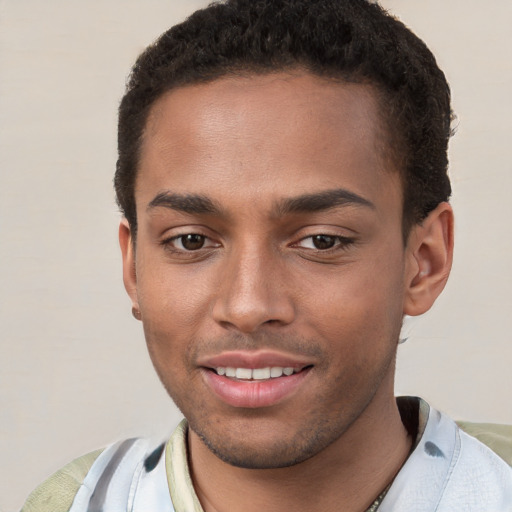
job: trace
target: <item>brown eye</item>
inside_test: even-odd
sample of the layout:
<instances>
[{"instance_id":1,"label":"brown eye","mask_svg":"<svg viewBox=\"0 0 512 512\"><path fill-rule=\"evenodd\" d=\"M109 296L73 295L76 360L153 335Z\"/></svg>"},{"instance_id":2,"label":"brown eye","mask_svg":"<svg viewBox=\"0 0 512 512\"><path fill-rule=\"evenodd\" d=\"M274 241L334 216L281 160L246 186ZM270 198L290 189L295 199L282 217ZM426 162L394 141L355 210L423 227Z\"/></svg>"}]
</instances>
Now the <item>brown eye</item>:
<instances>
[{"instance_id":1,"label":"brown eye","mask_svg":"<svg viewBox=\"0 0 512 512\"><path fill-rule=\"evenodd\" d=\"M319 250L324 250L332 248L336 244L337 238L332 236L326 235L316 235L312 237L312 242L314 247Z\"/></svg>"},{"instance_id":2,"label":"brown eye","mask_svg":"<svg viewBox=\"0 0 512 512\"><path fill-rule=\"evenodd\" d=\"M181 258L187 258L191 259L206 256L212 252L213 250L221 247L221 243L208 237L208 236L193 232L175 236L165 239L160 242L160 245L174 257Z\"/></svg>"},{"instance_id":3,"label":"brown eye","mask_svg":"<svg viewBox=\"0 0 512 512\"><path fill-rule=\"evenodd\" d=\"M197 234L189 234L179 237L182 246L185 250L192 251L201 249L204 246L206 238L205 236Z\"/></svg>"}]
</instances>

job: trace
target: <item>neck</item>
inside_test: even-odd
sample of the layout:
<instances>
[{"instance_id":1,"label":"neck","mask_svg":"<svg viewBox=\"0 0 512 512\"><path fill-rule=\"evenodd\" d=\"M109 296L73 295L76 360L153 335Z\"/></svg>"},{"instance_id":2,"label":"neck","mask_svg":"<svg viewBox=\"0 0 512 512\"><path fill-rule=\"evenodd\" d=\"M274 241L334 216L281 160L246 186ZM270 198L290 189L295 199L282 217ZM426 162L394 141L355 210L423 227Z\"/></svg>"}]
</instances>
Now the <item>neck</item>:
<instances>
[{"instance_id":1,"label":"neck","mask_svg":"<svg viewBox=\"0 0 512 512\"><path fill-rule=\"evenodd\" d=\"M189 431L189 448L191 472L196 492L205 512L226 512L232 510L242 510L249 512L265 510L271 512L291 509L300 512L313 510L359 512L366 510L391 482L405 461L411 449L412 441L402 423L394 397L391 392L386 401L374 399L360 416L340 438L321 452L306 461L291 467L265 470L244 469L229 465L213 454L193 432Z\"/></svg>"}]
</instances>

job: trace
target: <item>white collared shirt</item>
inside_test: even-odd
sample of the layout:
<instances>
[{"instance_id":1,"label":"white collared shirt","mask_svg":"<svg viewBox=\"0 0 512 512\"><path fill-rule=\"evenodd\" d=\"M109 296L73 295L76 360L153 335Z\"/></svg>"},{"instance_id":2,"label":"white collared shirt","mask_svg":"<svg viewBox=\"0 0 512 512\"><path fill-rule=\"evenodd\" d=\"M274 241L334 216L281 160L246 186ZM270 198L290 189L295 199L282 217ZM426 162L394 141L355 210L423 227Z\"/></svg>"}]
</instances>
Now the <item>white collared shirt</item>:
<instances>
[{"instance_id":1,"label":"white collared shirt","mask_svg":"<svg viewBox=\"0 0 512 512\"><path fill-rule=\"evenodd\" d=\"M430 407L425 401L420 401L419 414L420 433L415 448L398 474L378 508L379 512L512 512L512 469L505 462L479 441L463 432L450 418ZM185 419L177 428L167 443L166 447L152 448L147 440L139 439L128 440L110 446L97 458L77 494L69 512L203 512L192 483L187 460L187 424Z\"/></svg>"}]
</instances>

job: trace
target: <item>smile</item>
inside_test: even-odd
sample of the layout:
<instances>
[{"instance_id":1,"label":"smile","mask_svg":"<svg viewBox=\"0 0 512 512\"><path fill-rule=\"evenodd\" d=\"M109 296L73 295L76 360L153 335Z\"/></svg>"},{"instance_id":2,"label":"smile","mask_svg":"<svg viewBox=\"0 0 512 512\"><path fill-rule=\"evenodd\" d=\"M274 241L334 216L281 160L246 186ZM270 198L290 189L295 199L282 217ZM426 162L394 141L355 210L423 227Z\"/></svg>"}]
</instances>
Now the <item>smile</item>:
<instances>
[{"instance_id":1,"label":"smile","mask_svg":"<svg viewBox=\"0 0 512 512\"><path fill-rule=\"evenodd\" d=\"M256 368L252 369L248 368L220 367L215 368L214 371L220 376L225 376L229 378L235 378L239 380L265 380L277 378L284 376L290 376L301 371L301 369L296 369L292 367L283 367L273 366L275 367Z\"/></svg>"},{"instance_id":2,"label":"smile","mask_svg":"<svg viewBox=\"0 0 512 512\"><path fill-rule=\"evenodd\" d=\"M292 397L299 389L303 389L313 366L299 367L300 368L271 366L260 368L234 367L221 367L203 368L202 372L206 385L216 397L229 406L239 408L260 408L274 406Z\"/></svg>"}]
</instances>

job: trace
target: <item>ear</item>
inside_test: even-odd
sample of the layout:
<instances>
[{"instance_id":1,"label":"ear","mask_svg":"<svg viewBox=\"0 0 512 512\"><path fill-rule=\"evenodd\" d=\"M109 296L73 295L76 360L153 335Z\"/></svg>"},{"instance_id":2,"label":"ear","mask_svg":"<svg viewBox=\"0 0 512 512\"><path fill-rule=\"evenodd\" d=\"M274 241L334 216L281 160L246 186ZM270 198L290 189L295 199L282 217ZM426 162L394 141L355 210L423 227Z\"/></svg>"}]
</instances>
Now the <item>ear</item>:
<instances>
[{"instance_id":1,"label":"ear","mask_svg":"<svg viewBox=\"0 0 512 512\"><path fill-rule=\"evenodd\" d=\"M122 254L123 270L123 280L125 288L131 300L134 312L139 310L137 291L137 281L135 261L134 247L130 225L124 217L119 224L119 241Z\"/></svg>"},{"instance_id":2,"label":"ear","mask_svg":"<svg viewBox=\"0 0 512 512\"><path fill-rule=\"evenodd\" d=\"M406 264L405 283L404 314L414 316L424 313L429 310L445 286L451 269L453 254L453 233L454 223L452 207L444 201L432 211L423 222L412 227L409 237L406 250Z\"/></svg>"}]
</instances>

